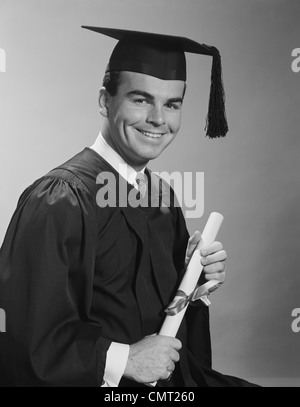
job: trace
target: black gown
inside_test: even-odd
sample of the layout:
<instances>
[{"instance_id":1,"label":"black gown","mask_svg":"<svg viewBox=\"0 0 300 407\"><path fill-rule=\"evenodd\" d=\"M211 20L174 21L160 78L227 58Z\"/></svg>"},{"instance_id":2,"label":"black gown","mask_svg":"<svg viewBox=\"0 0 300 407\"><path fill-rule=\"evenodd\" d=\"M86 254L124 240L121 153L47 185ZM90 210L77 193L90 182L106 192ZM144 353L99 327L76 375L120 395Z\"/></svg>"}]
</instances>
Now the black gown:
<instances>
[{"instance_id":1,"label":"black gown","mask_svg":"<svg viewBox=\"0 0 300 407\"><path fill-rule=\"evenodd\" d=\"M168 205L163 204L169 186L147 171L150 193L156 197L158 204L153 206L144 205L134 208L125 203L132 188L107 162L91 149L86 148L70 160L36 181L23 192L9 226L0 253L0 307L6 311L6 333L0 334L0 386L58 386L63 387L100 386L103 380L107 351L112 341L129 344L137 342L145 336L159 331L165 315L163 311L174 296L183 267L188 235L181 209L174 204L176 198L168 199ZM251 386L249 382L211 370L211 349L208 308L202 305L189 308L177 336L183 343L180 362L176 364L175 374L170 382L159 382L160 386L194 387L237 386ZM126 191L125 195L117 195L116 207L98 207L99 191L107 187L98 175L108 172L116 175L117 182L115 190ZM122 379L119 386L135 386L134 382Z\"/></svg>"}]
</instances>

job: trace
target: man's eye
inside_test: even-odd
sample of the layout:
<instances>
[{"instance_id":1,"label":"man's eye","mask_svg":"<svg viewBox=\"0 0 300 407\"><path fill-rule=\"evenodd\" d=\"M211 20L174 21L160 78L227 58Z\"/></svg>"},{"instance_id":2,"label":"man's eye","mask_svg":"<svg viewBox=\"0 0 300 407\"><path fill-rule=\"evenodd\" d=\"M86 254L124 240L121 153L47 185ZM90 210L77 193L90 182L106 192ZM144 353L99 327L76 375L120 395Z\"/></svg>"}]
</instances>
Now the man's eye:
<instances>
[{"instance_id":1,"label":"man's eye","mask_svg":"<svg viewBox=\"0 0 300 407\"><path fill-rule=\"evenodd\" d=\"M140 98L138 99L134 99L134 103L141 104L145 104L149 102L145 99Z\"/></svg>"},{"instance_id":2,"label":"man's eye","mask_svg":"<svg viewBox=\"0 0 300 407\"><path fill-rule=\"evenodd\" d=\"M178 104L173 103L169 103L165 106L170 109L178 110L180 107Z\"/></svg>"}]
</instances>

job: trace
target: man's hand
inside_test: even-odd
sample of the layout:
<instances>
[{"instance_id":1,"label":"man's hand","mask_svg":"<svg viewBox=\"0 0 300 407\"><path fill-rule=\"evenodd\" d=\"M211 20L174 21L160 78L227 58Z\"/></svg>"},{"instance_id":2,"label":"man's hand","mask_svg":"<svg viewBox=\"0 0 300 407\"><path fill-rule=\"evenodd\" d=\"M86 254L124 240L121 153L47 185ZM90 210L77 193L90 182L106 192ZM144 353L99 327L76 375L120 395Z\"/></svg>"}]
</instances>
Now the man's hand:
<instances>
[{"instance_id":1,"label":"man's hand","mask_svg":"<svg viewBox=\"0 0 300 407\"><path fill-rule=\"evenodd\" d=\"M147 336L140 341L130 346L128 361L125 369L124 376L125 377L140 383L152 383L161 380L167 380L175 368L175 363L179 361L179 354L178 352L182 347L181 343L178 339L160 335L154 335L152 336Z\"/></svg>"},{"instance_id":2,"label":"man's hand","mask_svg":"<svg viewBox=\"0 0 300 407\"><path fill-rule=\"evenodd\" d=\"M200 253L202 257L201 262L203 266L203 270L206 280L216 280L223 284L226 274L226 267L224 262L227 258L227 254L223 247L222 243L215 241L208 245L201 250ZM197 230L190 238L188 242L186 253L185 262L185 266L187 266L195 248L201 238L201 233Z\"/></svg>"}]
</instances>

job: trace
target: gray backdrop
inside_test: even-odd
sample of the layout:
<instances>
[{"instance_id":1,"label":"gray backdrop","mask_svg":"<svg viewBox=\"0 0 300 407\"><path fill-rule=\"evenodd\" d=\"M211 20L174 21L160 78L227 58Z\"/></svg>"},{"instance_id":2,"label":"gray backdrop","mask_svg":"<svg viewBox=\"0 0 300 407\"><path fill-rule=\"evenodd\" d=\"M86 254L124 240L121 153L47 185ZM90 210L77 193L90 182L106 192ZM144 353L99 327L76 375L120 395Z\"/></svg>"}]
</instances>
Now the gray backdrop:
<instances>
[{"instance_id":1,"label":"gray backdrop","mask_svg":"<svg viewBox=\"0 0 300 407\"><path fill-rule=\"evenodd\" d=\"M184 105L182 128L176 140L162 156L149 166L154 170L205 172L205 207L202 219L188 219L189 230L202 229L209 214L213 210L221 212L225 218L219 237L229 254L227 283L211 296L211 324L214 368L225 373L251 378L264 385L300 385L300 334L292 331L292 310L300 307L299 238L299 196L300 146L299 123L300 74L292 71L292 50L300 47L300 2L295 0L85 0L0 0L0 47L7 53L6 72L0 73L0 182L1 188L0 211L0 239L1 243L18 198L23 189L41 175L93 143L101 124L97 103L98 92L106 64L115 42L111 39L81 29L80 25L95 25L157 32L184 36L219 47L222 57L230 132L224 140L210 140L204 137L204 121L207 110L211 59L188 54L188 88Z\"/></svg>"}]
</instances>

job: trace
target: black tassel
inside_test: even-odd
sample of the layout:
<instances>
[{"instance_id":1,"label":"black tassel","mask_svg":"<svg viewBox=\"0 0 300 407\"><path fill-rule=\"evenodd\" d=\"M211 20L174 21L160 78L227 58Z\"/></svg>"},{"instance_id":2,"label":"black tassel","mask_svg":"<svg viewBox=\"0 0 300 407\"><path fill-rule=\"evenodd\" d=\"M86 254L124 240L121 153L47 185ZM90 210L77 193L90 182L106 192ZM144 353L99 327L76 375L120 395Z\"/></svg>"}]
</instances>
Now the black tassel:
<instances>
[{"instance_id":1,"label":"black tassel","mask_svg":"<svg viewBox=\"0 0 300 407\"><path fill-rule=\"evenodd\" d=\"M211 54L213 58L211 76L211 85L210 92L208 113L206 119L206 124L205 128L206 134L209 138L215 138L224 137L228 131L228 127L225 108L225 95L222 76L221 57L219 52L217 48L213 47L209 47Z\"/></svg>"}]
</instances>

